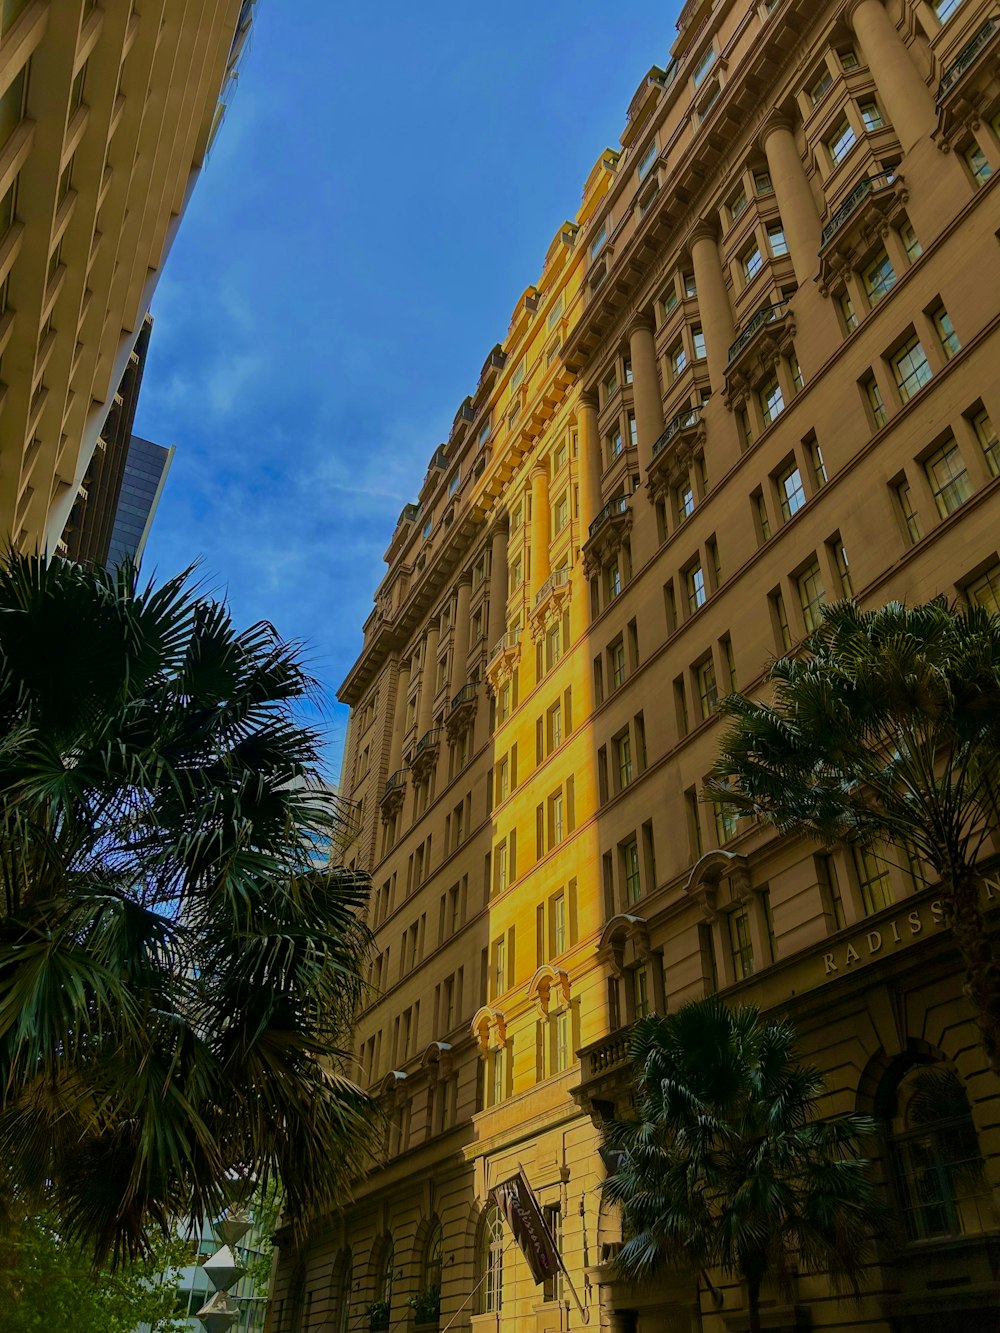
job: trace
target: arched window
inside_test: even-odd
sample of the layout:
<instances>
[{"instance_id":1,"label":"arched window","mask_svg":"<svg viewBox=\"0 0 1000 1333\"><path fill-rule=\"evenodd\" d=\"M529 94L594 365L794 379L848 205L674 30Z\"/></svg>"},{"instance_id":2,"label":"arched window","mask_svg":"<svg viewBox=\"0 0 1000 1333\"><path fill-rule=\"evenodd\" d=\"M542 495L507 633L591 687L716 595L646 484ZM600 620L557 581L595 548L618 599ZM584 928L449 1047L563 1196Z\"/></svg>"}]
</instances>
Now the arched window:
<instances>
[{"instance_id":1,"label":"arched window","mask_svg":"<svg viewBox=\"0 0 1000 1333\"><path fill-rule=\"evenodd\" d=\"M496 1205L491 1203L485 1212L480 1232L478 1275L481 1282L479 1305L479 1313L498 1313L502 1306L504 1233L502 1216Z\"/></svg>"},{"instance_id":2,"label":"arched window","mask_svg":"<svg viewBox=\"0 0 1000 1333\"><path fill-rule=\"evenodd\" d=\"M386 1236L383 1241L375 1273L374 1300L369 1309L369 1325L370 1333L378 1333L389 1328L391 1323L392 1289L394 1258L394 1248L391 1236Z\"/></svg>"},{"instance_id":3,"label":"arched window","mask_svg":"<svg viewBox=\"0 0 1000 1333\"><path fill-rule=\"evenodd\" d=\"M351 1248L347 1247L341 1254L336 1264L333 1291L335 1302L335 1333L348 1333L351 1315L351 1299L353 1272L353 1260Z\"/></svg>"},{"instance_id":4,"label":"arched window","mask_svg":"<svg viewBox=\"0 0 1000 1333\"><path fill-rule=\"evenodd\" d=\"M896 1083L887 1109L891 1133L890 1148L893 1176L909 1241L951 1236L980 1234L996 1225L991 1212L990 1195L968 1099L957 1073L943 1062L911 1066Z\"/></svg>"},{"instance_id":5,"label":"arched window","mask_svg":"<svg viewBox=\"0 0 1000 1333\"><path fill-rule=\"evenodd\" d=\"M425 1245L423 1271L423 1289L428 1292L435 1290L440 1293L442 1275L443 1257L442 1227L439 1220L434 1219Z\"/></svg>"}]
</instances>

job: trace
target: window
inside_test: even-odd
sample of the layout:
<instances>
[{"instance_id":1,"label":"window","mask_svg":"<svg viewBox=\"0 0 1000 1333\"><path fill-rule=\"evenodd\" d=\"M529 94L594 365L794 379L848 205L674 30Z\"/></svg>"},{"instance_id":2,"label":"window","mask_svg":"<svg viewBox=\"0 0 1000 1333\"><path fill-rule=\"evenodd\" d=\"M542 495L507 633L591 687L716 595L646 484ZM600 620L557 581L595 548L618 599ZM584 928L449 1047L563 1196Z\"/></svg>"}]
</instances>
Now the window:
<instances>
[{"instance_id":1,"label":"window","mask_svg":"<svg viewBox=\"0 0 1000 1333\"><path fill-rule=\"evenodd\" d=\"M706 358L706 342L704 332L700 326L695 326L692 330L694 357L698 361Z\"/></svg>"},{"instance_id":2,"label":"window","mask_svg":"<svg viewBox=\"0 0 1000 1333\"><path fill-rule=\"evenodd\" d=\"M846 332L850 332L857 328L859 321L850 294L844 291L839 298L839 306Z\"/></svg>"},{"instance_id":3,"label":"window","mask_svg":"<svg viewBox=\"0 0 1000 1333\"><path fill-rule=\"evenodd\" d=\"M908 257L911 263L920 257L923 251L912 224L907 220L901 225L899 233Z\"/></svg>"},{"instance_id":4,"label":"window","mask_svg":"<svg viewBox=\"0 0 1000 1333\"><path fill-rule=\"evenodd\" d=\"M633 763L630 733L627 730L614 740L614 745L619 791L631 785L633 778Z\"/></svg>"},{"instance_id":5,"label":"window","mask_svg":"<svg viewBox=\"0 0 1000 1333\"><path fill-rule=\"evenodd\" d=\"M741 980L752 975L754 971L754 955L750 928L749 913L745 907L740 907L728 913L729 940L735 980Z\"/></svg>"},{"instance_id":6,"label":"window","mask_svg":"<svg viewBox=\"0 0 1000 1333\"><path fill-rule=\"evenodd\" d=\"M678 299L675 288L671 287L662 299L663 314L665 319L671 314L678 304Z\"/></svg>"},{"instance_id":7,"label":"window","mask_svg":"<svg viewBox=\"0 0 1000 1333\"><path fill-rule=\"evenodd\" d=\"M763 260L758 246L755 241L740 257L740 262L745 282L749 283L759 272L763 264Z\"/></svg>"},{"instance_id":8,"label":"window","mask_svg":"<svg viewBox=\"0 0 1000 1333\"><path fill-rule=\"evenodd\" d=\"M567 526L569 518L569 501L567 493L563 493L557 501L554 513L554 530L557 535Z\"/></svg>"},{"instance_id":9,"label":"window","mask_svg":"<svg viewBox=\"0 0 1000 1333\"><path fill-rule=\"evenodd\" d=\"M678 342L671 350L669 354L669 361L671 370L672 378L675 379L681 374L686 367L687 363L687 356L682 342Z\"/></svg>"},{"instance_id":10,"label":"window","mask_svg":"<svg viewBox=\"0 0 1000 1333\"><path fill-rule=\"evenodd\" d=\"M622 856L623 878L626 904L632 905L639 901L641 894L638 845L636 839L632 838L622 845Z\"/></svg>"},{"instance_id":11,"label":"window","mask_svg":"<svg viewBox=\"0 0 1000 1333\"><path fill-rule=\"evenodd\" d=\"M770 598L781 647L786 651L792 647L792 639L783 595L779 589L772 593Z\"/></svg>"},{"instance_id":12,"label":"window","mask_svg":"<svg viewBox=\"0 0 1000 1333\"><path fill-rule=\"evenodd\" d=\"M780 224L771 224L767 228L768 243L772 256L777 257L788 255L788 247L783 228Z\"/></svg>"},{"instance_id":13,"label":"window","mask_svg":"<svg viewBox=\"0 0 1000 1333\"><path fill-rule=\"evenodd\" d=\"M820 102L832 85L832 76L828 68L824 67L808 89L808 93L811 103L815 106Z\"/></svg>"},{"instance_id":14,"label":"window","mask_svg":"<svg viewBox=\"0 0 1000 1333\"><path fill-rule=\"evenodd\" d=\"M754 187L755 193L759 196L767 196L773 193L773 185L769 171L765 170L758 170L753 172Z\"/></svg>"},{"instance_id":15,"label":"window","mask_svg":"<svg viewBox=\"0 0 1000 1333\"><path fill-rule=\"evenodd\" d=\"M878 429L885 425L887 420L887 414L879 386L872 374L862 384L875 428Z\"/></svg>"},{"instance_id":16,"label":"window","mask_svg":"<svg viewBox=\"0 0 1000 1333\"><path fill-rule=\"evenodd\" d=\"M913 1066L899 1081L889 1101L891 1108L889 1148L893 1182L902 1215L906 1239L912 1243L941 1237L979 1234L994 1228L989 1190L968 1098L957 1074L943 1062Z\"/></svg>"},{"instance_id":17,"label":"window","mask_svg":"<svg viewBox=\"0 0 1000 1333\"><path fill-rule=\"evenodd\" d=\"M634 413L627 413L627 423L630 446L636 448L638 443L637 436L637 421Z\"/></svg>"},{"instance_id":18,"label":"window","mask_svg":"<svg viewBox=\"0 0 1000 1333\"><path fill-rule=\"evenodd\" d=\"M624 447L622 434L620 428L616 428L607 438L607 444L609 461L613 461L621 455Z\"/></svg>"},{"instance_id":19,"label":"window","mask_svg":"<svg viewBox=\"0 0 1000 1333\"><path fill-rule=\"evenodd\" d=\"M550 824L551 828L550 839L550 845L554 846L560 844L565 835L565 816L563 793L557 792L550 799Z\"/></svg>"},{"instance_id":20,"label":"window","mask_svg":"<svg viewBox=\"0 0 1000 1333\"><path fill-rule=\"evenodd\" d=\"M609 649L610 676L612 688L617 690L625 681L625 652L623 639L619 638Z\"/></svg>"},{"instance_id":21,"label":"window","mask_svg":"<svg viewBox=\"0 0 1000 1333\"><path fill-rule=\"evenodd\" d=\"M632 993L632 1005L634 1018L638 1020L649 1015L651 1008L649 996L649 983L648 970L646 966L640 966L633 969L630 974Z\"/></svg>"},{"instance_id":22,"label":"window","mask_svg":"<svg viewBox=\"0 0 1000 1333\"><path fill-rule=\"evenodd\" d=\"M991 476L1000 475L1000 440L988 414L985 409L981 409L972 417L972 425L983 451Z\"/></svg>"},{"instance_id":23,"label":"window","mask_svg":"<svg viewBox=\"0 0 1000 1333\"><path fill-rule=\"evenodd\" d=\"M695 67L692 72L692 77L695 88L700 86L715 60L715 53L714 48L710 47L702 56Z\"/></svg>"},{"instance_id":24,"label":"window","mask_svg":"<svg viewBox=\"0 0 1000 1333\"><path fill-rule=\"evenodd\" d=\"M854 595L846 549L839 537L831 543L832 552L840 581L843 596L849 598Z\"/></svg>"},{"instance_id":25,"label":"window","mask_svg":"<svg viewBox=\"0 0 1000 1333\"><path fill-rule=\"evenodd\" d=\"M557 473L566 465L568 454L567 446L565 440L558 445L553 455L553 471Z\"/></svg>"},{"instance_id":26,"label":"window","mask_svg":"<svg viewBox=\"0 0 1000 1333\"><path fill-rule=\"evenodd\" d=\"M707 720L716 710L718 706L718 693L715 670L713 660L709 657L696 667L696 679L702 720Z\"/></svg>"},{"instance_id":27,"label":"window","mask_svg":"<svg viewBox=\"0 0 1000 1333\"><path fill-rule=\"evenodd\" d=\"M736 221L748 205L748 199L745 186L741 183L727 205L732 221Z\"/></svg>"},{"instance_id":28,"label":"window","mask_svg":"<svg viewBox=\"0 0 1000 1333\"><path fill-rule=\"evenodd\" d=\"M826 141L826 147L832 165L836 166L846 157L856 142L855 133L850 123L845 117L837 126L833 133Z\"/></svg>"},{"instance_id":29,"label":"window","mask_svg":"<svg viewBox=\"0 0 1000 1333\"><path fill-rule=\"evenodd\" d=\"M771 533L766 503L762 491L758 490L751 496L759 544L763 544L770 539Z\"/></svg>"},{"instance_id":30,"label":"window","mask_svg":"<svg viewBox=\"0 0 1000 1333\"><path fill-rule=\"evenodd\" d=\"M554 898L552 902L552 953L558 955L564 952L567 946L566 898L564 893L560 892Z\"/></svg>"},{"instance_id":31,"label":"window","mask_svg":"<svg viewBox=\"0 0 1000 1333\"><path fill-rule=\"evenodd\" d=\"M918 542L922 536L918 516L913 506L911 489L909 483L904 479L896 484L894 488L897 502L907 535L911 544Z\"/></svg>"},{"instance_id":32,"label":"window","mask_svg":"<svg viewBox=\"0 0 1000 1333\"><path fill-rule=\"evenodd\" d=\"M827 482L828 476L821 448L817 440L813 439L809 442L809 452L813 470L813 474L816 486L820 487Z\"/></svg>"},{"instance_id":33,"label":"window","mask_svg":"<svg viewBox=\"0 0 1000 1333\"><path fill-rule=\"evenodd\" d=\"M692 614L705 604L707 597L706 584L703 570L700 561L687 569L685 579L689 611Z\"/></svg>"},{"instance_id":34,"label":"window","mask_svg":"<svg viewBox=\"0 0 1000 1333\"><path fill-rule=\"evenodd\" d=\"M894 286L896 279L894 270L886 252L882 250L866 265L862 272L863 284L870 304L873 308Z\"/></svg>"},{"instance_id":35,"label":"window","mask_svg":"<svg viewBox=\"0 0 1000 1333\"><path fill-rule=\"evenodd\" d=\"M853 850L855 866L865 915L871 915L890 905L893 900L889 871L886 864L875 850L856 846Z\"/></svg>"},{"instance_id":36,"label":"window","mask_svg":"<svg viewBox=\"0 0 1000 1333\"><path fill-rule=\"evenodd\" d=\"M480 1284L480 1314L499 1313L502 1308L503 1286L503 1255L506 1242L502 1215L496 1204L490 1203L487 1207L481 1230L479 1252Z\"/></svg>"},{"instance_id":37,"label":"window","mask_svg":"<svg viewBox=\"0 0 1000 1333\"><path fill-rule=\"evenodd\" d=\"M759 400L765 426L771 424L781 413L784 409L783 392L775 375L759 390Z\"/></svg>"},{"instance_id":38,"label":"window","mask_svg":"<svg viewBox=\"0 0 1000 1333\"><path fill-rule=\"evenodd\" d=\"M803 616L807 632L811 632L817 628L821 622L821 609L826 599L819 563L814 561L798 576L797 584Z\"/></svg>"},{"instance_id":39,"label":"window","mask_svg":"<svg viewBox=\"0 0 1000 1333\"><path fill-rule=\"evenodd\" d=\"M946 22L960 7L964 0L934 0L934 10L937 16L942 23Z\"/></svg>"},{"instance_id":40,"label":"window","mask_svg":"<svg viewBox=\"0 0 1000 1333\"><path fill-rule=\"evenodd\" d=\"M675 510L678 523L682 522L693 513L695 505L694 492L689 479L680 483L674 490L675 504Z\"/></svg>"},{"instance_id":41,"label":"window","mask_svg":"<svg viewBox=\"0 0 1000 1333\"><path fill-rule=\"evenodd\" d=\"M884 123L879 106L874 98L869 98L859 103L859 108L866 133L871 133L884 128Z\"/></svg>"},{"instance_id":42,"label":"window","mask_svg":"<svg viewBox=\"0 0 1000 1333\"><path fill-rule=\"evenodd\" d=\"M570 1013L565 1009L556 1013L550 1020L552 1027L552 1074L564 1072L570 1066Z\"/></svg>"},{"instance_id":43,"label":"window","mask_svg":"<svg viewBox=\"0 0 1000 1333\"><path fill-rule=\"evenodd\" d=\"M603 383L604 398L606 404L618 392L618 380L616 370L612 370Z\"/></svg>"},{"instance_id":44,"label":"window","mask_svg":"<svg viewBox=\"0 0 1000 1333\"><path fill-rule=\"evenodd\" d=\"M892 357L891 362L897 387L903 402L909 401L930 379L932 373L918 338L914 335L910 337Z\"/></svg>"},{"instance_id":45,"label":"window","mask_svg":"<svg viewBox=\"0 0 1000 1333\"><path fill-rule=\"evenodd\" d=\"M950 316L944 306L940 305L932 312L932 318L941 346L946 358L950 360L961 349L961 345L952 323Z\"/></svg>"},{"instance_id":46,"label":"window","mask_svg":"<svg viewBox=\"0 0 1000 1333\"><path fill-rule=\"evenodd\" d=\"M964 156L967 165L977 185L982 185L992 176L992 168L982 149L979 144L975 143L965 151Z\"/></svg>"},{"instance_id":47,"label":"window","mask_svg":"<svg viewBox=\"0 0 1000 1333\"><path fill-rule=\"evenodd\" d=\"M522 586L524 579L524 569L522 556L518 554L513 561L510 568L509 587L509 593L513 593L514 591Z\"/></svg>"},{"instance_id":48,"label":"window","mask_svg":"<svg viewBox=\"0 0 1000 1333\"><path fill-rule=\"evenodd\" d=\"M925 461L925 470L932 490L939 515L944 518L953 513L969 499L972 493L972 488L965 465L954 438L950 438Z\"/></svg>"},{"instance_id":49,"label":"window","mask_svg":"<svg viewBox=\"0 0 1000 1333\"><path fill-rule=\"evenodd\" d=\"M805 505L806 498L800 473L798 467L793 464L780 474L777 480L781 510L785 520L789 519Z\"/></svg>"},{"instance_id":50,"label":"window","mask_svg":"<svg viewBox=\"0 0 1000 1333\"><path fill-rule=\"evenodd\" d=\"M426 520L422 530L422 536L425 540L430 536L433 529L433 517L429 516Z\"/></svg>"},{"instance_id":51,"label":"window","mask_svg":"<svg viewBox=\"0 0 1000 1333\"><path fill-rule=\"evenodd\" d=\"M600 229L595 235L590 244L590 256L592 260L600 253L607 241L607 223L601 225Z\"/></svg>"},{"instance_id":52,"label":"window","mask_svg":"<svg viewBox=\"0 0 1000 1333\"><path fill-rule=\"evenodd\" d=\"M737 831L738 817L735 811L728 807L717 804L714 809L714 817L717 841L721 845L732 839Z\"/></svg>"},{"instance_id":53,"label":"window","mask_svg":"<svg viewBox=\"0 0 1000 1333\"><path fill-rule=\"evenodd\" d=\"M496 871L496 888L499 893L505 890L508 884L508 851L506 841L497 845L495 861ZM499 986L496 993L500 993Z\"/></svg>"},{"instance_id":54,"label":"window","mask_svg":"<svg viewBox=\"0 0 1000 1333\"><path fill-rule=\"evenodd\" d=\"M606 598L609 603L619 596L622 590L622 579L621 566L617 560L605 569Z\"/></svg>"},{"instance_id":55,"label":"window","mask_svg":"<svg viewBox=\"0 0 1000 1333\"><path fill-rule=\"evenodd\" d=\"M638 167L638 177L640 181L644 180L655 163L658 155L658 148L655 141L650 144L640 160Z\"/></svg>"},{"instance_id":56,"label":"window","mask_svg":"<svg viewBox=\"0 0 1000 1333\"><path fill-rule=\"evenodd\" d=\"M838 52L838 57L840 61L842 69L846 72L851 72L859 68L859 63L858 58L855 52L852 48L846 48Z\"/></svg>"},{"instance_id":57,"label":"window","mask_svg":"<svg viewBox=\"0 0 1000 1333\"><path fill-rule=\"evenodd\" d=\"M966 588L966 594L970 604L983 607L992 614L996 615L1000 614L1000 564L995 564Z\"/></svg>"}]
</instances>

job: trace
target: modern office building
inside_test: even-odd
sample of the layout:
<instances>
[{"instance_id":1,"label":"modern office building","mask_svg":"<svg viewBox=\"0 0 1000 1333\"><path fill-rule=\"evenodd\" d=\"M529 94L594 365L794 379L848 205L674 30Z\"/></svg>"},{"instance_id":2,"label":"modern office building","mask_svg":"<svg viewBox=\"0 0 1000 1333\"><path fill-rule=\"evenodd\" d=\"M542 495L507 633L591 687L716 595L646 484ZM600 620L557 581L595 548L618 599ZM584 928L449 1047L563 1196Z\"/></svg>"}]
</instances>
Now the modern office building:
<instances>
[{"instance_id":1,"label":"modern office building","mask_svg":"<svg viewBox=\"0 0 1000 1333\"><path fill-rule=\"evenodd\" d=\"M711 991L790 1016L827 1081L826 1111L867 1110L881 1123L877 1165L901 1232L880 1250L858 1305L836 1301L824 1276L804 1271L770 1296L764 1326L904 1333L994 1329L1000 1304L1000 1090L979 1049L957 958L924 866L804 845L716 813L698 798L719 741L718 698L733 687L753 691L769 664L814 626L823 601L852 593L866 606L943 594L1000 608L1000 25L995 3L969 0L689 0L670 57L640 80L618 146L597 158L576 217L554 236L543 263L392 535L361 652L340 693L351 709L342 793L360 804L360 834L345 856L372 874L373 996L357 1027L357 1067L392 1119L388 1147L350 1205L281 1257L269 1329L338 1329L576 1330L583 1319L564 1280L535 1286L488 1193L522 1168L542 1207L594 1329L721 1333L747 1327L742 1290L719 1274L679 1276L642 1289L616 1281L608 1263L621 1239L617 1219L601 1200L600 1122L626 1099L628 1024Z\"/></svg>"},{"instance_id":2,"label":"modern office building","mask_svg":"<svg viewBox=\"0 0 1000 1333\"><path fill-rule=\"evenodd\" d=\"M174 447L160 445L136 435L131 435L122 483L109 545L107 564L114 568L126 558L137 563L141 560L151 526L175 452Z\"/></svg>"},{"instance_id":3,"label":"modern office building","mask_svg":"<svg viewBox=\"0 0 1000 1333\"><path fill-rule=\"evenodd\" d=\"M219 122L251 24L255 0L5 0L0 17L0 537L22 550L57 548L138 337L163 264Z\"/></svg>"}]
</instances>

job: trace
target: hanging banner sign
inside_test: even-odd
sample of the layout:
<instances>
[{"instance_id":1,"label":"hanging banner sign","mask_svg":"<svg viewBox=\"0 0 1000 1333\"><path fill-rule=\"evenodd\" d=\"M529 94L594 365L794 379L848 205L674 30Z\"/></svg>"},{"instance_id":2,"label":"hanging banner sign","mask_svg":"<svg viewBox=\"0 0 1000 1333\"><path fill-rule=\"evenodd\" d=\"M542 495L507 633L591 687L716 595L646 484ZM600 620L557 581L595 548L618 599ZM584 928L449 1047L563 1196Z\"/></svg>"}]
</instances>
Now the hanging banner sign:
<instances>
[{"instance_id":1,"label":"hanging banner sign","mask_svg":"<svg viewBox=\"0 0 1000 1333\"><path fill-rule=\"evenodd\" d=\"M536 1284L540 1284L560 1271L565 1271L561 1257L545 1221L537 1200L521 1170L516 1175L493 1187L489 1192L490 1197L500 1210L527 1262Z\"/></svg>"}]
</instances>

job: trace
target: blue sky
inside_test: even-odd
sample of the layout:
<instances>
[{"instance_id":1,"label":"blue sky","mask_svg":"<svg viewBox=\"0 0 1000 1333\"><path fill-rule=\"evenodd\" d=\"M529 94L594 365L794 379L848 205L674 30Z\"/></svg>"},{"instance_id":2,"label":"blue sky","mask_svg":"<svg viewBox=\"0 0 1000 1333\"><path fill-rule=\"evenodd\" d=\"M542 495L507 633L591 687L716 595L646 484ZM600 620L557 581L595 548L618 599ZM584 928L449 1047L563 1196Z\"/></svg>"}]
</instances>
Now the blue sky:
<instances>
[{"instance_id":1,"label":"blue sky","mask_svg":"<svg viewBox=\"0 0 1000 1333\"><path fill-rule=\"evenodd\" d=\"M382 559L401 505L415 498L432 451L446 437L460 400L474 388L485 354L504 335L515 301L537 274L557 226L577 211L584 179L603 148L617 143L629 100L650 65L666 63L679 4L638 0L617 6L590 0L510 0L500 7L441 0L420 6L395 0L355 7L342 0L261 0L253 40L235 99L180 230L153 304L155 325L136 425L139 434L178 448L146 553L144 570L165 575L199 558L207 585L228 597L238 624L270 619L284 636L305 641L313 673L323 682L330 773L337 776L347 714L334 695L361 646L361 627L385 568Z\"/></svg>"}]
</instances>

